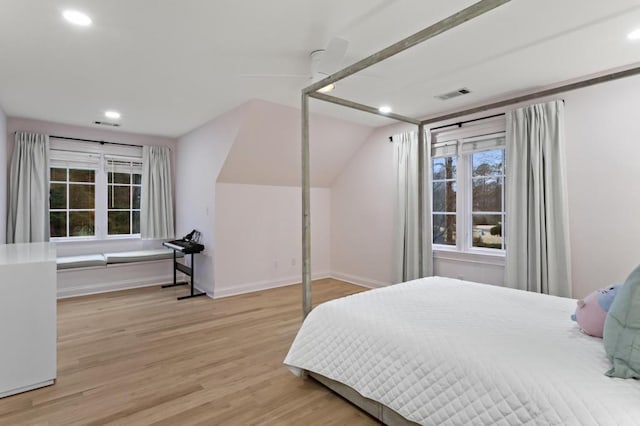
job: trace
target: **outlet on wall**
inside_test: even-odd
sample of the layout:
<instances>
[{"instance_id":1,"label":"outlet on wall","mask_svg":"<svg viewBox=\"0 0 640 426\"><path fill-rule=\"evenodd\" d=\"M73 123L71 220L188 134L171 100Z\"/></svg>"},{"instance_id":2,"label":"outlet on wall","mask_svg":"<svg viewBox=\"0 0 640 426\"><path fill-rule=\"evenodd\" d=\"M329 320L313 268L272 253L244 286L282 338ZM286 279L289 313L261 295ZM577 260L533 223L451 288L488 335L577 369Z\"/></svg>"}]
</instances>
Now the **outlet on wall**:
<instances>
[{"instance_id":1,"label":"outlet on wall","mask_svg":"<svg viewBox=\"0 0 640 426\"><path fill-rule=\"evenodd\" d=\"M274 269L278 269L278 261L274 261L273 263Z\"/></svg>"},{"instance_id":2,"label":"outlet on wall","mask_svg":"<svg viewBox=\"0 0 640 426\"><path fill-rule=\"evenodd\" d=\"M296 266L296 260L297 259L293 258L291 260L291 264L292 268L294 266Z\"/></svg>"}]
</instances>

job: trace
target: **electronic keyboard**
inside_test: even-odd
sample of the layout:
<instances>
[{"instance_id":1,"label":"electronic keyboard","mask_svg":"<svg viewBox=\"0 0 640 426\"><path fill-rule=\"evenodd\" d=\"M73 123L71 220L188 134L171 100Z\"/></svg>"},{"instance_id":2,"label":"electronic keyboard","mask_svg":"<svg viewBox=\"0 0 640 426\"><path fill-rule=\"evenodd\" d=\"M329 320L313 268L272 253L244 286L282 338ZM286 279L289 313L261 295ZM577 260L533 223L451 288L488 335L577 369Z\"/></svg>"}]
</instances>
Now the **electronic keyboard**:
<instances>
[{"instance_id":1,"label":"electronic keyboard","mask_svg":"<svg viewBox=\"0 0 640 426\"><path fill-rule=\"evenodd\" d=\"M184 240L183 238L179 240L175 240L162 243L164 246L183 253L188 254L199 253L204 250L204 245L193 241Z\"/></svg>"}]
</instances>

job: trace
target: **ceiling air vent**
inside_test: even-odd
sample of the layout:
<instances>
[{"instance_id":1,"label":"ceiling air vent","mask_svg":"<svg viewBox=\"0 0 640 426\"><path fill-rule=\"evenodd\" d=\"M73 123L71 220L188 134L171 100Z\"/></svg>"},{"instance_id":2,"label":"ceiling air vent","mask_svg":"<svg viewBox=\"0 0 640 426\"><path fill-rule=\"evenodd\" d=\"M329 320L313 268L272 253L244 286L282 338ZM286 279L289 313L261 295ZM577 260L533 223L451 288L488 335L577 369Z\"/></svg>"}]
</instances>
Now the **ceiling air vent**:
<instances>
[{"instance_id":1,"label":"ceiling air vent","mask_svg":"<svg viewBox=\"0 0 640 426\"><path fill-rule=\"evenodd\" d=\"M114 127L120 127L120 124L116 123L107 122L101 121L94 121L94 124L98 125Z\"/></svg>"},{"instance_id":2,"label":"ceiling air vent","mask_svg":"<svg viewBox=\"0 0 640 426\"><path fill-rule=\"evenodd\" d=\"M472 92L468 89L466 88L462 88L457 90L443 94L435 96L435 98L437 98L441 100L447 100L453 98L471 93Z\"/></svg>"}]
</instances>

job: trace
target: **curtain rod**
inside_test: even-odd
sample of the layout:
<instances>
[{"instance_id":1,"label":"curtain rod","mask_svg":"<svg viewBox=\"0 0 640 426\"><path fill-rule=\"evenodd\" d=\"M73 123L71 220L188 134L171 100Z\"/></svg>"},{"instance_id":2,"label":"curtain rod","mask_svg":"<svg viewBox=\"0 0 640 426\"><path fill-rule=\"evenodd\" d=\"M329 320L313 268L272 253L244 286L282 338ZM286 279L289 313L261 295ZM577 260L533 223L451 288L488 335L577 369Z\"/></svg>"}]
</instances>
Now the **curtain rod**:
<instances>
[{"instance_id":1,"label":"curtain rod","mask_svg":"<svg viewBox=\"0 0 640 426\"><path fill-rule=\"evenodd\" d=\"M142 147L141 145L121 143L117 142L113 142L101 140L97 140L80 138L67 137L63 136L51 135L48 137L53 138L67 140L87 142L98 143L102 145L106 144L122 146L137 147Z\"/></svg>"},{"instance_id":2,"label":"curtain rod","mask_svg":"<svg viewBox=\"0 0 640 426\"><path fill-rule=\"evenodd\" d=\"M500 114L496 114L484 117L473 119L458 122L431 128L430 127L430 131L443 129L449 127L461 127L465 124L484 120L498 117L503 116L505 116L505 113L498 113Z\"/></svg>"},{"instance_id":3,"label":"curtain rod","mask_svg":"<svg viewBox=\"0 0 640 426\"><path fill-rule=\"evenodd\" d=\"M505 116L505 113L498 113L500 114L496 114L484 117L473 119L458 122L432 128L429 129L430 131L443 129L449 127L462 127L462 125L474 122L485 120L502 116ZM393 142L393 136L389 136L389 142Z\"/></svg>"},{"instance_id":4,"label":"curtain rod","mask_svg":"<svg viewBox=\"0 0 640 426\"><path fill-rule=\"evenodd\" d=\"M443 129L449 127L462 127L462 125L483 120L494 118L507 115L505 113L500 113L488 116L474 119L466 120L458 122L431 128L429 129L430 131ZM393 136L389 136L389 142L393 142ZM565 103L565 99L562 99L562 102Z\"/></svg>"},{"instance_id":5,"label":"curtain rod","mask_svg":"<svg viewBox=\"0 0 640 426\"><path fill-rule=\"evenodd\" d=\"M142 145L130 144L100 140L89 139L79 138L68 137L55 135L49 135L50 138L53 138L67 140L87 142L98 143L102 145L106 144L123 146L136 147L142 147ZM14 135L20 132L19 131L15 131Z\"/></svg>"}]
</instances>

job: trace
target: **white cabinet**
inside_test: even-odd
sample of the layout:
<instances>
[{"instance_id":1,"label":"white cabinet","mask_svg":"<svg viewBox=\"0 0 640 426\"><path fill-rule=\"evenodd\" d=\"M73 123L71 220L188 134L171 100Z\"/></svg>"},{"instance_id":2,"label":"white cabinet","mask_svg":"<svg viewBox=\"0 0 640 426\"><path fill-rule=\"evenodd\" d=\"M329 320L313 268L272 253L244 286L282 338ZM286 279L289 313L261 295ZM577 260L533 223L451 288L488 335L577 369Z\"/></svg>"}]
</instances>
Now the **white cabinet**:
<instances>
[{"instance_id":1,"label":"white cabinet","mask_svg":"<svg viewBox=\"0 0 640 426\"><path fill-rule=\"evenodd\" d=\"M20 244L0 245L0 398L51 384L56 376L56 256L54 243L30 243Z\"/></svg>"}]
</instances>

